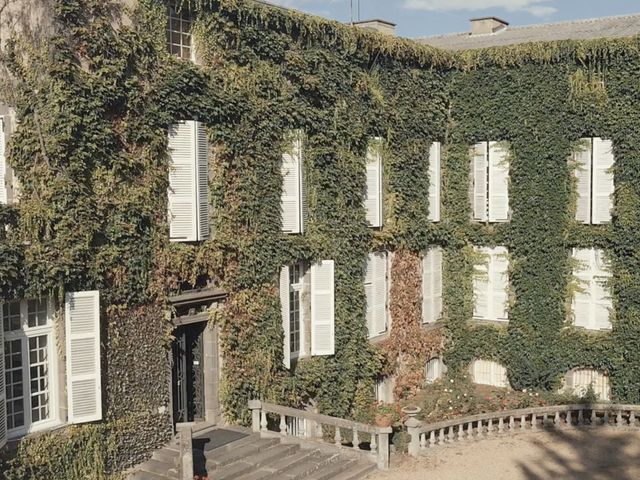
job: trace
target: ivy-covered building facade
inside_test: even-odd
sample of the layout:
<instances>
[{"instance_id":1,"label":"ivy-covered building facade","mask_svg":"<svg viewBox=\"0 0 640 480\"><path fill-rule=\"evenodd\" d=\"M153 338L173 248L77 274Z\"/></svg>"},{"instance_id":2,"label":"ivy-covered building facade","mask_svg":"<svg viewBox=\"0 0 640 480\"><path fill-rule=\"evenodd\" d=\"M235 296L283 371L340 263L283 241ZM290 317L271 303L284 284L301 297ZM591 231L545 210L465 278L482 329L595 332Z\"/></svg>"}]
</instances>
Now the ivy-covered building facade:
<instances>
[{"instance_id":1,"label":"ivy-covered building facade","mask_svg":"<svg viewBox=\"0 0 640 480\"><path fill-rule=\"evenodd\" d=\"M136 464L171 437L176 422L248 422L247 401L254 398L365 420L372 401L406 398L438 376L470 374L476 383L523 388L583 390L591 384L603 400L640 403L640 142L638 17L596 20L587 36L566 24L537 33L491 18L475 21L471 34L407 40L247 0L133 1L56 0L12 3L1 25L0 250L3 350L0 360L0 443L8 445L3 469L7 478L99 478ZM384 21L359 26L391 29Z\"/></svg>"}]
</instances>

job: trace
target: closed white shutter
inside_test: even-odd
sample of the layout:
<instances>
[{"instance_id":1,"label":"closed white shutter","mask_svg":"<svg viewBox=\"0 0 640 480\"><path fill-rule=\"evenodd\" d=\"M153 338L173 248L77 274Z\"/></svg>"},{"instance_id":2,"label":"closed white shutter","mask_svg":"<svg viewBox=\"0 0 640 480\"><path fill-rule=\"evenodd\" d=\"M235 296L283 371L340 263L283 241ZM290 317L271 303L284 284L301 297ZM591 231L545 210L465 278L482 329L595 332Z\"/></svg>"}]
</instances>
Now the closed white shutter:
<instances>
[{"instance_id":1,"label":"closed white shutter","mask_svg":"<svg viewBox=\"0 0 640 480\"><path fill-rule=\"evenodd\" d=\"M577 180L577 199L576 220L587 225L591 222L591 169L592 143L591 139L581 139L580 151L574 153L573 158L576 165L575 175Z\"/></svg>"},{"instance_id":2,"label":"closed white shutter","mask_svg":"<svg viewBox=\"0 0 640 480\"><path fill-rule=\"evenodd\" d=\"M366 217L367 221L371 227L381 227L383 222L383 216L382 167L382 154L381 156L382 140L376 137L370 144L367 151L366 174L366 189L364 201L364 205L366 212Z\"/></svg>"},{"instance_id":3,"label":"closed white shutter","mask_svg":"<svg viewBox=\"0 0 640 480\"><path fill-rule=\"evenodd\" d=\"M434 323L441 317L443 304L442 299L443 284L442 279L442 261L443 255L441 247L433 247L423 256L422 265L422 294L423 298L422 305L422 318L424 323Z\"/></svg>"},{"instance_id":4,"label":"closed white shutter","mask_svg":"<svg viewBox=\"0 0 640 480\"><path fill-rule=\"evenodd\" d=\"M209 203L209 147L206 129L203 123L196 122L196 139L197 143L196 158L196 165L197 178L196 182L197 192L197 202L198 236L197 240L200 241L208 239L210 234Z\"/></svg>"},{"instance_id":5,"label":"closed white shutter","mask_svg":"<svg viewBox=\"0 0 640 480\"><path fill-rule=\"evenodd\" d=\"M507 249L503 247L498 247L493 250L491 257L490 270L490 280L492 291L492 319L499 320L508 320L508 256Z\"/></svg>"},{"instance_id":6,"label":"closed white shutter","mask_svg":"<svg viewBox=\"0 0 640 480\"><path fill-rule=\"evenodd\" d=\"M441 358L433 358L427 362L425 376L427 384L432 384L443 376L447 369L443 362Z\"/></svg>"},{"instance_id":7,"label":"closed white shutter","mask_svg":"<svg viewBox=\"0 0 640 480\"><path fill-rule=\"evenodd\" d=\"M301 168L300 145L298 139L294 139L290 146L292 150L283 154L281 168L283 183L283 187L281 200L282 218L282 230L287 233L297 234L302 232L301 175Z\"/></svg>"},{"instance_id":8,"label":"closed white shutter","mask_svg":"<svg viewBox=\"0 0 640 480\"><path fill-rule=\"evenodd\" d=\"M474 310L473 317L481 319L488 319L490 315L490 307L492 303L492 293L489 274L491 258L489 250L485 248L476 248L476 254L481 257L478 262L474 266L473 287L474 295Z\"/></svg>"},{"instance_id":9,"label":"closed white shutter","mask_svg":"<svg viewBox=\"0 0 640 480\"><path fill-rule=\"evenodd\" d=\"M289 302L290 292L289 293L290 287L289 283L290 279L289 269L288 265L281 268L279 286L280 295L282 318L282 324L284 333L283 358L283 363L286 368L290 368L291 364L290 337L290 306Z\"/></svg>"},{"instance_id":10,"label":"closed white shutter","mask_svg":"<svg viewBox=\"0 0 640 480\"><path fill-rule=\"evenodd\" d=\"M388 290L387 283L387 253L369 253L365 278L365 289L367 300L367 325L370 339L386 332L388 324L387 319L387 294Z\"/></svg>"},{"instance_id":11,"label":"closed white shutter","mask_svg":"<svg viewBox=\"0 0 640 480\"><path fill-rule=\"evenodd\" d=\"M99 420L102 418L101 388L100 341L100 316L99 291L82 292L70 293L66 294L65 309L66 328L65 333L66 340L68 417L69 422L74 424Z\"/></svg>"},{"instance_id":12,"label":"closed white shutter","mask_svg":"<svg viewBox=\"0 0 640 480\"><path fill-rule=\"evenodd\" d=\"M168 193L170 232L170 240L176 242L189 242L198 240L198 231L197 226L198 222L197 207L196 164L195 160L196 152L195 132L196 128L194 121L186 121L170 126L169 131L169 147L171 159L171 166L169 176L169 189Z\"/></svg>"},{"instance_id":13,"label":"closed white shutter","mask_svg":"<svg viewBox=\"0 0 640 480\"><path fill-rule=\"evenodd\" d=\"M509 178L508 152L502 145L497 142L489 142L489 222L508 222L509 206L508 188Z\"/></svg>"},{"instance_id":14,"label":"closed white shutter","mask_svg":"<svg viewBox=\"0 0 640 480\"><path fill-rule=\"evenodd\" d=\"M611 329L610 313L612 308L611 289L609 283L612 275L610 266L602 250L594 250L593 261L594 259L594 273L592 287L592 291L594 307L593 323L592 327L598 330L607 329Z\"/></svg>"},{"instance_id":15,"label":"closed white shutter","mask_svg":"<svg viewBox=\"0 0 640 480\"><path fill-rule=\"evenodd\" d=\"M475 360L472 365L472 375L475 383L505 388L509 386L506 369L501 365L496 362L487 360Z\"/></svg>"},{"instance_id":16,"label":"closed white shutter","mask_svg":"<svg viewBox=\"0 0 640 480\"><path fill-rule=\"evenodd\" d=\"M600 138L593 138L593 201L592 224L603 224L611 221L611 212L613 204L614 182L613 174L611 170L614 164L613 146L611 140L604 140Z\"/></svg>"},{"instance_id":17,"label":"closed white shutter","mask_svg":"<svg viewBox=\"0 0 640 480\"><path fill-rule=\"evenodd\" d=\"M317 264L312 265L311 271L311 350L313 356L320 356L333 355L335 352L335 333L334 276L334 260L325 260Z\"/></svg>"},{"instance_id":18,"label":"closed white shutter","mask_svg":"<svg viewBox=\"0 0 640 480\"><path fill-rule=\"evenodd\" d=\"M488 146L487 142L482 142L475 145L472 149L472 162L473 184L473 219L482 222L487 221L488 217L487 212L487 186L488 180L487 176L488 158Z\"/></svg>"},{"instance_id":19,"label":"closed white shutter","mask_svg":"<svg viewBox=\"0 0 640 480\"><path fill-rule=\"evenodd\" d=\"M6 180L7 169L6 158L6 131L5 118L0 115L0 204L8 204L8 198Z\"/></svg>"},{"instance_id":20,"label":"closed white shutter","mask_svg":"<svg viewBox=\"0 0 640 480\"><path fill-rule=\"evenodd\" d=\"M573 256L577 264L574 270L574 275L578 281L578 287L580 291L576 291L573 298L572 307L574 318L574 324L584 328L598 330L611 328L610 313L612 306L611 294L608 283L611 276L610 266L605 262L603 251L594 249L574 249Z\"/></svg>"},{"instance_id":21,"label":"closed white shutter","mask_svg":"<svg viewBox=\"0 0 640 480\"><path fill-rule=\"evenodd\" d=\"M7 441L6 397L5 380L4 348L4 335L3 328L0 326L0 449L6 445ZM2 308L0 305L0 322L2 319Z\"/></svg>"},{"instance_id":22,"label":"closed white shutter","mask_svg":"<svg viewBox=\"0 0 640 480\"><path fill-rule=\"evenodd\" d=\"M300 183L301 222L300 226L301 234L306 231L308 223L308 197L306 179L304 172L303 147L303 131L298 131L296 135L295 147L299 161Z\"/></svg>"},{"instance_id":23,"label":"closed white shutter","mask_svg":"<svg viewBox=\"0 0 640 480\"><path fill-rule=\"evenodd\" d=\"M429 157L429 179L430 183L429 188L429 220L433 222L440 222L441 188L441 146L440 142L435 142L431 145Z\"/></svg>"}]
</instances>

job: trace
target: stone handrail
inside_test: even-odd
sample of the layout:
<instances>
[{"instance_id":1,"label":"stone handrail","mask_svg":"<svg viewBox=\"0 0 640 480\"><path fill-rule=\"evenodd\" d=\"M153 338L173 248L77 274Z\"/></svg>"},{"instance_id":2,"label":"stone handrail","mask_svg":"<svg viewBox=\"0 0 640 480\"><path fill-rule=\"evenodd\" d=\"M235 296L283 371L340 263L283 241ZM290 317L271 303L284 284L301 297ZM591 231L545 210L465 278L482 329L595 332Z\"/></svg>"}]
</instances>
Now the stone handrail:
<instances>
[{"instance_id":1,"label":"stone handrail","mask_svg":"<svg viewBox=\"0 0 640 480\"><path fill-rule=\"evenodd\" d=\"M546 427L563 428L573 426L584 426L609 425L617 427L636 427L636 419L640 413L640 405L598 404L574 404L553 406L535 407L523 409L499 411L428 424L420 421L411 414L405 424L410 436L409 455L417 456L429 448L445 444L486 437L496 434L534 431Z\"/></svg>"},{"instance_id":2,"label":"stone handrail","mask_svg":"<svg viewBox=\"0 0 640 480\"><path fill-rule=\"evenodd\" d=\"M193 423L176 423L176 429L179 439L179 454L178 467L180 480L193 480L194 476L193 445L192 439L193 437Z\"/></svg>"},{"instance_id":3,"label":"stone handrail","mask_svg":"<svg viewBox=\"0 0 640 480\"><path fill-rule=\"evenodd\" d=\"M271 414L279 417L279 421L277 433L283 436L292 436L309 440L323 439L322 425L334 427L334 444L339 447L347 447L343 444L342 429L352 433L352 449L364 452L362 448L364 442L359 441L359 433L369 434L371 439L369 444L371 454L375 455L378 468L386 471L389 467L389 436L392 432L392 427L380 427L298 409L262 402L258 400L251 400L248 407L252 412L252 428L255 433L269 433L267 415Z\"/></svg>"}]
</instances>

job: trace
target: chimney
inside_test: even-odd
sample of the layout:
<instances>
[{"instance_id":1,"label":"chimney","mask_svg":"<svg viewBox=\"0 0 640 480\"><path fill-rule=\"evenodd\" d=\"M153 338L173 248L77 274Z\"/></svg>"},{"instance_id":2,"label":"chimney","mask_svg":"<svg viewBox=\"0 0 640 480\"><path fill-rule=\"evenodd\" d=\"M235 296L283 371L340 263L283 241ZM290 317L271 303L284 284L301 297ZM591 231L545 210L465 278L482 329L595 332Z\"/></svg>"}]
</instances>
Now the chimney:
<instances>
[{"instance_id":1,"label":"chimney","mask_svg":"<svg viewBox=\"0 0 640 480\"><path fill-rule=\"evenodd\" d=\"M378 19L374 19L370 20L360 21L351 24L357 27L393 36L395 36L396 32L396 24L384 20Z\"/></svg>"},{"instance_id":2,"label":"chimney","mask_svg":"<svg viewBox=\"0 0 640 480\"><path fill-rule=\"evenodd\" d=\"M498 32L506 29L509 23L499 18L491 16L492 17L484 17L472 19L470 20L471 24L471 34L473 35L490 34Z\"/></svg>"}]
</instances>

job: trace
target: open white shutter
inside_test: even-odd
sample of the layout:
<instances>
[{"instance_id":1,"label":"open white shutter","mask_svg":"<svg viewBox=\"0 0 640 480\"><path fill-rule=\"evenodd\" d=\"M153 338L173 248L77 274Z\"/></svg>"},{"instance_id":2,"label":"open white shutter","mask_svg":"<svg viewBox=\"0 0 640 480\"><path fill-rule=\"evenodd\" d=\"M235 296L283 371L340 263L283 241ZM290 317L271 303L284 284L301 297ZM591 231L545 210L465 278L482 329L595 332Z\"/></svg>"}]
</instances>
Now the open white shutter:
<instances>
[{"instance_id":1,"label":"open white shutter","mask_svg":"<svg viewBox=\"0 0 640 480\"><path fill-rule=\"evenodd\" d=\"M187 121L169 126L169 147L171 159L171 164L169 176L169 189L168 193L170 232L170 240L176 242L198 241L197 222L197 208L196 199L197 195L196 178L196 127L194 121Z\"/></svg>"},{"instance_id":2,"label":"open white shutter","mask_svg":"<svg viewBox=\"0 0 640 480\"><path fill-rule=\"evenodd\" d=\"M4 117L0 116L0 204L8 204L8 198L6 180L7 167L6 160L6 128L5 121Z\"/></svg>"},{"instance_id":3,"label":"open white shutter","mask_svg":"<svg viewBox=\"0 0 640 480\"><path fill-rule=\"evenodd\" d=\"M587 225L591 223L591 191L592 143L591 139L581 139L581 149L573 154L573 158L576 165L575 175L577 180L577 197L576 220Z\"/></svg>"},{"instance_id":4,"label":"open white shutter","mask_svg":"<svg viewBox=\"0 0 640 480\"><path fill-rule=\"evenodd\" d=\"M489 142L489 222L504 222L508 221L509 205L508 190L509 176L508 153L504 147L497 142Z\"/></svg>"},{"instance_id":5,"label":"open white shutter","mask_svg":"<svg viewBox=\"0 0 640 480\"><path fill-rule=\"evenodd\" d=\"M492 308L493 312L492 319L497 320L508 320L508 264L507 249L503 247L498 247L492 250L490 269L490 280L492 291Z\"/></svg>"},{"instance_id":6,"label":"open white shutter","mask_svg":"<svg viewBox=\"0 0 640 480\"><path fill-rule=\"evenodd\" d=\"M578 287L580 291L576 291L573 296L572 307L575 325L584 328L593 328L595 321L594 312L593 291L593 278L594 252L590 249L573 249L573 257L577 265L574 267L574 275L578 281Z\"/></svg>"},{"instance_id":7,"label":"open white shutter","mask_svg":"<svg viewBox=\"0 0 640 480\"><path fill-rule=\"evenodd\" d=\"M472 149L472 163L473 185L473 219L482 222L487 221L488 217L487 212L487 186L488 180L487 176L488 156L488 142L482 142L475 145Z\"/></svg>"},{"instance_id":8,"label":"open white shutter","mask_svg":"<svg viewBox=\"0 0 640 480\"><path fill-rule=\"evenodd\" d=\"M290 146L292 150L282 155L282 168L283 187L281 200L282 216L282 230L287 233L297 234L302 232L301 217L301 163L299 143L295 138Z\"/></svg>"},{"instance_id":9,"label":"open white shutter","mask_svg":"<svg viewBox=\"0 0 640 480\"><path fill-rule=\"evenodd\" d=\"M593 201L592 224L603 224L611 221L611 212L613 204L614 183L613 174L611 170L614 164L613 146L611 140L604 140L597 137L593 139Z\"/></svg>"},{"instance_id":10,"label":"open white shutter","mask_svg":"<svg viewBox=\"0 0 640 480\"><path fill-rule=\"evenodd\" d=\"M422 318L424 323L434 323L440 318L442 311L442 251L441 247L433 247L423 256L422 265L422 293L423 297L422 308Z\"/></svg>"},{"instance_id":11,"label":"open white shutter","mask_svg":"<svg viewBox=\"0 0 640 480\"><path fill-rule=\"evenodd\" d=\"M295 147L295 151L297 155L299 164L300 188L300 197L301 211L300 230L302 234L306 231L308 223L308 198L306 180L304 172L303 149L303 140L304 136L302 131L298 131L296 134Z\"/></svg>"},{"instance_id":12,"label":"open white shutter","mask_svg":"<svg viewBox=\"0 0 640 480\"><path fill-rule=\"evenodd\" d=\"M289 269L288 265L281 268L279 286L281 306L283 332L284 330L283 361L285 368L290 368L291 364L290 337L290 314L289 307L290 287L289 283L290 279Z\"/></svg>"},{"instance_id":13,"label":"open white shutter","mask_svg":"<svg viewBox=\"0 0 640 480\"><path fill-rule=\"evenodd\" d=\"M4 335L3 328L0 327L0 449L6 445L7 441L6 399L5 378L4 349ZM2 321L2 309L0 305L0 321Z\"/></svg>"},{"instance_id":14,"label":"open white shutter","mask_svg":"<svg viewBox=\"0 0 640 480\"><path fill-rule=\"evenodd\" d=\"M209 147L206 129L203 123L196 122L196 139L197 143L196 156L196 168L197 178L196 182L197 192L197 218L198 222L197 229L198 236L197 240L200 241L208 239L210 234L209 203Z\"/></svg>"},{"instance_id":15,"label":"open white shutter","mask_svg":"<svg viewBox=\"0 0 640 480\"><path fill-rule=\"evenodd\" d=\"M431 145L429 157L429 179L430 183L429 188L429 220L433 222L440 222L441 188L441 146L440 142L435 142Z\"/></svg>"},{"instance_id":16,"label":"open white shutter","mask_svg":"<svg viewBox=\"0 0 640 480\"><path fill-rule=\"evenodd\" d=\"M474 293L474 310L473 317L481 319L486 319L490 318L491 313L490 309L492 304L492 292L489 273L491 260L490 251L485 248L478 248L475 252L483 257L480 261L474 265L473 287Z\"/></svg>"},{"instance_id":17,"label":"open white shutter","mask_svg":"<svg viewBox=\"0 0 640 480\"><path fill-rule=\"evenodd\" d=\"M325 260L317 264L312 265L311 270L311 352L313 356L320 356L333 355L335 352L335 316L334 293L334 260Z\"/></svg>"},{"instance_id":18,"label":"open white shutter","mask_svg":"<svg viewBox=\"0 0 640 480\"><path fill-rule=\"evenodd\" d=\"M100 342L100 316L99 295L98 291L66 293L65 308L65 322L67 383L68 415L69 422L74 424L99 420L102 418L101 387Z\"/></svg>"},{"instance_id":19,"label":"open white shutter","mask_svg":"<svg viewBox=\"0 0 640 480\"><path fill-rule=\"evenodd\" d=\"M375 327L374 329L375 301L375 286L374 284L375 274L374 270L375 266L372 258L374 254L369 254L367 259L365 272L364 285L366 301L366 323L369 336L370 337L374 336Z\"/></svg>"},{"instance_id":20,"label":"open white shutter","mask_svg":"<svg viewBox=\"0 0 640 480\"><path fill-rule=\"evenodd\" d=\"M382 218L383 216L382 203L383 199L382 186L382 158L381 154L382 142L381 138L376 138L370 144L367 151L366 174L366 189L364 201L364 205L366 212L366 217L367 221L371 227L381 227L383 222Z\"/></svg>"}]
</instances>

